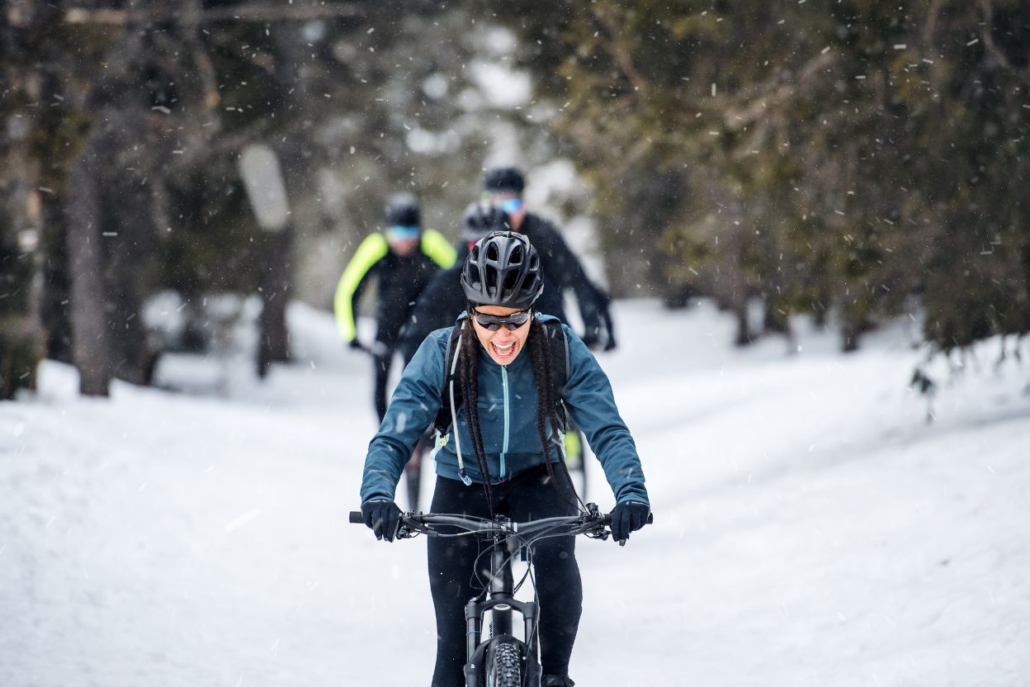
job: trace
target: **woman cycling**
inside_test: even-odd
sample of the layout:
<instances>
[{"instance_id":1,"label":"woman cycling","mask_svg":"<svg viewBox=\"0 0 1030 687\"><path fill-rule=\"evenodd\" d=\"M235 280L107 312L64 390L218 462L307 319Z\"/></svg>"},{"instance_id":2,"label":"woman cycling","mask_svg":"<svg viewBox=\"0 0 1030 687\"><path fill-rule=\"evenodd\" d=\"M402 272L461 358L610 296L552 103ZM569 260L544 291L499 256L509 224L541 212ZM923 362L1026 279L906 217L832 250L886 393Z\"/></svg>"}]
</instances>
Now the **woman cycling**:
<instances>
[{"instance_id":1,"label":"woman cycling","mask_svg":"<svg viewBox=\"0 0 1030 687\"><path fill-rule=\"evenodd\" d=\"M459 318L454 358L464 400L459 408L449 404L452 422L434 449L438 476L430 512L489 517L499 513L519 522L576 513L578 500L561 456L563 422L553 390L548 321L555 318L532 311L543 287L539 257L525 236L511 232L492 232L474 245L467 258L460 278L469 307ZM385 418L368 448L361 490L363 518L379 539L392 541L401 513L392 498L405 463L424 429L435 421L442 403L447 353L453 327L429 334L407 367L394 392ZM623 540L645 524L650 509L640 461L632 438L615 405L610 383L590 351L568 326L560 325L567 340L568 372L560 398L600 461L616 499L611 526L614 540ZM541 611L539 628L544 687L569 687L568 667L582 609L582 588L572 535L545 539L536 544L533 562ZM427 538L430 583L436 614L438 643L433 687L464 686L465 638L464 604L482 590L473 587L478 542L473 538Z\"/></svg>"}]
</instances>

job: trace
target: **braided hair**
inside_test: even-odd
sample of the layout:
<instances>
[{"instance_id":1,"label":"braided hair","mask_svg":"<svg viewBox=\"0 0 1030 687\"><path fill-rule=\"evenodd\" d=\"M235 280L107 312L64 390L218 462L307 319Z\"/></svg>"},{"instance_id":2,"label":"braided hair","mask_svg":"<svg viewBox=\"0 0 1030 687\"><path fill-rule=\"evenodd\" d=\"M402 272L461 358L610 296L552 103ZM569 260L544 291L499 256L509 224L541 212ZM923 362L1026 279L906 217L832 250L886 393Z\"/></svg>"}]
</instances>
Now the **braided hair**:
<instances>
[{"instance_id":1,"label":"braided hair","mask_svg":"<svg viewBox=\"0 0 1030 687\"><path fill-rule=\"evenodd\" d=\"M558 399L554 398L551 380L554 373L548 335L545 326L533 316L527 342L528 352L531 358L537 401L537 430L544 455L546 468L554 489L561 495L551 458L552 445L561 457L560 434L555 431L553 440L548 440L548 422L553 429L562 426L562 419L559 415ZM469 428L474 451L480 471L484 478L483 485L489 509L493 514L493 500L485 449L478 417L478 372L480 345L478 336L461 336L462 345L459 354L460 383L464 391L465 404L469 419ZM575 493L571 476L564 461L559 460L564 478ZM462 320L461 328L473 329L470 320Z\"/></svg>"}]
</instances>

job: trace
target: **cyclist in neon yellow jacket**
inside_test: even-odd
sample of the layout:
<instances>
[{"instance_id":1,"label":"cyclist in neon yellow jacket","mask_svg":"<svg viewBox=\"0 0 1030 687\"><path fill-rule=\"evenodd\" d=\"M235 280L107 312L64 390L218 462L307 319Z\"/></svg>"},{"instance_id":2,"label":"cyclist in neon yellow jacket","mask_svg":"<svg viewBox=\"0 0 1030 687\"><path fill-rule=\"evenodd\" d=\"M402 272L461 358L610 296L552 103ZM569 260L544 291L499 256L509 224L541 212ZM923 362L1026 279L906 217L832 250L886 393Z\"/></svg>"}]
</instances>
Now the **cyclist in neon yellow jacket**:
<instances>
[{"instance_id":1,"label":"cyclist in neon yellow jacket","mask_svg":"<svg viewBox=\"0 0 1030 687\"><path fill-rule=\"evenodd\" d=\"M387 404L387 386L392 360L399 344L402 329L418 296L438 270L452 266L456 257L454 248L438 231L422 228L420 208L417 199L408 193L391 196L386 208L386 230L366 237L345 269L336 290L334 308L340 335L350 348L366 350L372 354L374 370L374 402L379 421L385 416ZM372 277L378 280L377 327L375 343L367 349L357 337L356 314L359 301Z\"/></svg>"}]
</instances>

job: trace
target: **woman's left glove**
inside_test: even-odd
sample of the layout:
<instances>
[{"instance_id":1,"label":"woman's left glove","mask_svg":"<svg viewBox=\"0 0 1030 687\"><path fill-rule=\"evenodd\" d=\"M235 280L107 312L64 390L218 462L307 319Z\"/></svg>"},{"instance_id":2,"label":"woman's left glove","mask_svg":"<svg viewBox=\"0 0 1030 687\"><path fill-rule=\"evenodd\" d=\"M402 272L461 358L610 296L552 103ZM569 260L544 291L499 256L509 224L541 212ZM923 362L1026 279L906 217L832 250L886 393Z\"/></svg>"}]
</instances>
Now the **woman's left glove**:
<instances>
[{"instance_id":1,"label":"woman's left glove","mask_svg":"<svg viewBox=\"0 0 1030 687\"><path fill-rule=\"evenodd\" d=\"M365 525L372 529L377 539L392 542L396 534L400 521L401 512L396 503L384 498L366 501L360 506Z\"/></svg>"},{"instance_id":2,"label":"woman's left glove","mask_svg":"<svg viewBox=\"0 0 1030 687\"><path fill-rule=\"evenodd\" d=\"M610 513L611 521L610 527L614 541L623 542L628 540L631 532L641 529L647 522L650 511L648 504L636 501L619 502Z\"/></svg>"}]
</instances>

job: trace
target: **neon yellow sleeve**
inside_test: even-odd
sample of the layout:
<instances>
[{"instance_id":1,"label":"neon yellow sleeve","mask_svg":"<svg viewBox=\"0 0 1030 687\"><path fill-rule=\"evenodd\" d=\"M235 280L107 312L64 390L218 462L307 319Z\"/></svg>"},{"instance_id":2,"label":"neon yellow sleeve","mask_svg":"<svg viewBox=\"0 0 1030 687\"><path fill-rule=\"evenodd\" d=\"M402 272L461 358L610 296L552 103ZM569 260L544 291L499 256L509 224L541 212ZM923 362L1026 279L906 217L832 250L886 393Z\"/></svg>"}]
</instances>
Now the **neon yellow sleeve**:
<instances>
[{"instance_id":1,"label":"neon yellow sleeve","mask_svg":"<svg viewBox=\"0 0 1030 687\"><path fill-rule=\"evenodd\" d=\"M444 269L451 267L455 262L457 253L454 248L441 233L433 229L426 229L422 232L421 241L421 248L422 252L433 260L438 265Z\"/></svg>"},{"instance_id":2,"label":"neon yellow sleeve","mask_svg":"<svg viewBox=\"0 0 1030 687\"><path fill-rule=\"evenodd\" d=\"M345 269L337 286L334 301L334 310L339 331L343 340L349 342L356 337L356 325L354 309L354 296L369 270L388 253L388 245L386 239L378 232L364 239Z\"/></svg>"}]
</instances>

